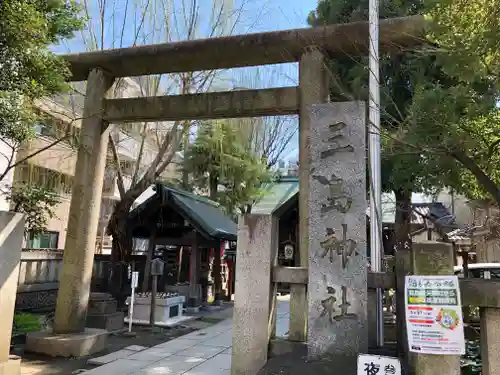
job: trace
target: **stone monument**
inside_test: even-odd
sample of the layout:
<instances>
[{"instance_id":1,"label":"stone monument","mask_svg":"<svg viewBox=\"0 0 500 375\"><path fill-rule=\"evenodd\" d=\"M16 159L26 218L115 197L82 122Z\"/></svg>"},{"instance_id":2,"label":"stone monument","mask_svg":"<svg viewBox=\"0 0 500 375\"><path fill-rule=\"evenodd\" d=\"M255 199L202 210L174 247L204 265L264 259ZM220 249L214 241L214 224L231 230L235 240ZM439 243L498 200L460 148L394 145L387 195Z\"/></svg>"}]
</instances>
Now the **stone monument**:
<instances>
[{"instance_id":1,"label":"stone monument","mask_svg":"<svg viewBox=\"0 0 500 375\"><path fill-rule=\"evenodd\" d=\"M368 344L367 305L366 213L367 206L366 189L366 143L365 139L366 113L365 104L360 102L314 104L310 110L311 120L309 158L310 165L308 198L309 214L309 226L308 337L307 341L309 358L334 359L338 373L354 373L356 368L356 357L359 352L366 352Z\"/></svg>"},{"instance_id":2,"label":"stone monument","mask_svg":"<svg viewBox=\"0 0 500 375\"><path fill-rule=\"evenodd\" d=\"M21 255L22 242L24 233L25 220L22 214L0 211L0 308L2 318L0 321L0 374L4 374L15 375L20 374L20 360L11 358L9 355L13 320L17 288Z\"/></svg>"}]
</instances>

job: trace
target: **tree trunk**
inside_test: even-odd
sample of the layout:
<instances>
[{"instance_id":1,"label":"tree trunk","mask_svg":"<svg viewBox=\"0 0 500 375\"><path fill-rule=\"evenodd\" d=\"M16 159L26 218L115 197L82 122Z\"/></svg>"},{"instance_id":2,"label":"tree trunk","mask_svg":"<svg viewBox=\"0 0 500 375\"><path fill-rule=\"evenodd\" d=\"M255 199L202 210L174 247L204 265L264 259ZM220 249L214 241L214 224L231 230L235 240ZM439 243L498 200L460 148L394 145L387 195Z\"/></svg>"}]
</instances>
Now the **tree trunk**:
<instances>
[{"instance_id":1,"label":"tree trunk","mask_svg":"<svg viewBox=\"0 0 500 375\"><path fill-rule=\"evenodd\" d=\"M478 182L491 196L496 202L499 208L500 206L500 188L479 166L475 161L464 152L460 151L451 152L451 156L460 163L474 175Z\"/></svg>"},{"instance_id":2,"label":"tree trunk","mask_svg":"<svg viewBox=\"0 0 500 375\"><path fill-rule=\"evenodd\" d=\"M127 222L128 216L133 200L129 199L118 202L115 207L108 224L108 234L112 236L111 267L112 269L109 282L110 290L111 294L115 297L120 305L124 303L129 291L124 289L128 266L127 261L133 247L132 234L128 231Z\"/></svg>"},{"instance_id":3,"label":"tree trunk","mask_svg":"<svg viewBox=\"0 0 500 375\"><path fill-rule=\"evenodd\" d=\"M411 242L412 242L410 234L411 232L411 216L412 212L411 199L412 191L395 191L396 203L395 226L395 233L396 251L409 250L411 249Z\"/></svg>"},{"instance_id":4,"label":"tree trunk","mask_svg":"<svg viewBox=\"0 0 500 375\"><path fill-rule=\"evenodd\" d=\"M400 357L405 359L406 364L408 351L405 312L405 303L404 292L405 276L411 272L411 238L410 234L411 224L411 191L395 191L396 201L395 228L395 247L396 264L395 268L396 276L396 307L398 350Z\"/></svg>"},{"instance_id":5,"label":"tree trunk","mask_svg":"<svg viewBox=\"0 0 500 375\"><path fill-rule=\"evenodd\" d=\"M214 201L218 200L217 199L218 185L218 177L216 176L211 174L209 177L209 198Z\"/></svg>"}]
</instances>

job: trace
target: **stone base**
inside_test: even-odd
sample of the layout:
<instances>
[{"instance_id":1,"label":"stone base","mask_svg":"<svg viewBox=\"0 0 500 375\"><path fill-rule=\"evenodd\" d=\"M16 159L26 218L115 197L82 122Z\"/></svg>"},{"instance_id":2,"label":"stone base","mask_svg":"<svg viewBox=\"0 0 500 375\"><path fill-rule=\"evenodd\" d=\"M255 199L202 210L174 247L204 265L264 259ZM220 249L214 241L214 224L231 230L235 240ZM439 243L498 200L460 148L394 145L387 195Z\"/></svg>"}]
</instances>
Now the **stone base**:
<instances>
[{"instance_id":1,"label":"stone base","mask_svg":"<svg viewBox=\"0 0 500 375\"><path fill-rule=\"evenodd\" d=\"M104 329L108 331L115 331L120 330L124 328L124 312L115 312L108 314L88 314L86 320L86 326L92 328Z\"/></svg>"},{"instance_id":2,"label":"stone base","mask_svg":"<svg viewBox=\"0 0 500 375\"><path fill-rule=\"evenodd\" d=\"M86 328L84 333L55 335L51 332L38 332L28 333L26 341L25 351L48 355L54 357L58 356L63 357L80 357L94 354L106 348L106 340L109 333L105 330L90 328Z\"/></svg>"},{"instance_id":3,"label":"stone base","mask_svg":"<svg viewBox=\"0 0 500 375\"><path fill-rule=\"evenodd\" d=\"M187 308L191 308L200 307L201 306L201 302L200 298L194 297L189 297L185 303L185 304Z\"/></svg>"},{"instance_id":4,"label":"stone base","mask_svg":"<svg viewBox=\"0 0 500 375\"><path fill-rule=\"evenodd\" d=\"M212 306L221 306L223 305L223 301L224 301L226 297L221 295L222 296L220 296L211 303Z\"/></svg>"},{"instance_id":5,"label":"stone base","mask_svg":"<svg viewBox=\"0 0 500 375\"><path fill-rule=\"evenodd\" d=\"M199 317L195 316L183 315L184 316L173 317L175 318L170 318L165 321L160 321L156 320L155 325L155 326L160 327L174 327L180 325L189 321L195 320ZM147 320L142 320L133 318L132 323L135 325L145 325L149 326L150 324L149 319ZM124 321L127 325L129 321L129 317L125 317Z\"/></svg>"},{"instance_id":6,"label":"stone base","mask_svg":"<svg viewBox=\"0 0 500 375\"><path fill-rule=\"evenodd\" d=\"M0 362L0 375L20 375L21 373L21 358L16 356L11 356L7 362Z\"/></svg>"},{"instance_id":7,"label":"stone base","mask_svg":"<svg viewBox=\"0 0 500 375\"><path fill-rule=\"evenodd\" d=\"M89 300L88 310L88 314L110 314L116 312L117 308L117 301L114 299L110 299L108 300Z\"/></svg>"},{"instance_id":8,"label":"stone base","mask_svg":"<svg viewBox=\"0 0 500 375\"><path fill-rule=\"evenodd\" d=\"M276 357L288 354L292 354L298 357L307 356L307 344L303 342L296 342L283 338L275 338L270 341L269 350L269 358Z\"/></svg>"}]
</instances>

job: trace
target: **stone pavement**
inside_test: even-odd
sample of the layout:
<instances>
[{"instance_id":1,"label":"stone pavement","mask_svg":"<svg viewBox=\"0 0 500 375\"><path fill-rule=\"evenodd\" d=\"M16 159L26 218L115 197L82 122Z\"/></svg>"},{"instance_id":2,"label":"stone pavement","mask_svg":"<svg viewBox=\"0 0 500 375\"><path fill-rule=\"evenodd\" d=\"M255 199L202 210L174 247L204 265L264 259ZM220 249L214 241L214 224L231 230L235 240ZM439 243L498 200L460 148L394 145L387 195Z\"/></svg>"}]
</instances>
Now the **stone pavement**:
<instances>
[{"instance_id":1,"label":"stone pavement","mask_svg":"<svg viewBox=\"0 0 500 375\"><path fill-rule=\"evenodd\" d=\"M138 351L125 358L118 359L96 368L82 373L86 375L211 375L229 375L231 364L232 330L232 319L226 319L220 323L144 350ZM277 314L277 336L284 336L288 333L289 315L289 302L280 298Z\"/></svg>"}]
</instances>

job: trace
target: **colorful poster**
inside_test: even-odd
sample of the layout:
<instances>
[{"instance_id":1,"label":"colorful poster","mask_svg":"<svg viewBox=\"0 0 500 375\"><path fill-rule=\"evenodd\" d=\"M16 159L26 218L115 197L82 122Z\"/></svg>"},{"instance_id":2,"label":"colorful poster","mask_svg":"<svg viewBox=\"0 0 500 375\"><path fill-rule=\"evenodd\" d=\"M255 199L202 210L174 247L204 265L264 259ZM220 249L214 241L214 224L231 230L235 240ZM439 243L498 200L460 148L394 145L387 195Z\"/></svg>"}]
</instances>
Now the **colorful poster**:
<instances>
[{"instance_id":1,"label":"colorful poster","mask_svg":"<svg viewBox=\"0 0 500 375\"><path fill-rule=\"evenodd\" d=\"M453 355L465 354L465 346L463 322L459 285L457 276L406 276L405 285L406 323L408 335L409 351L424 354Z\"/></svg>"}]
</instances>

